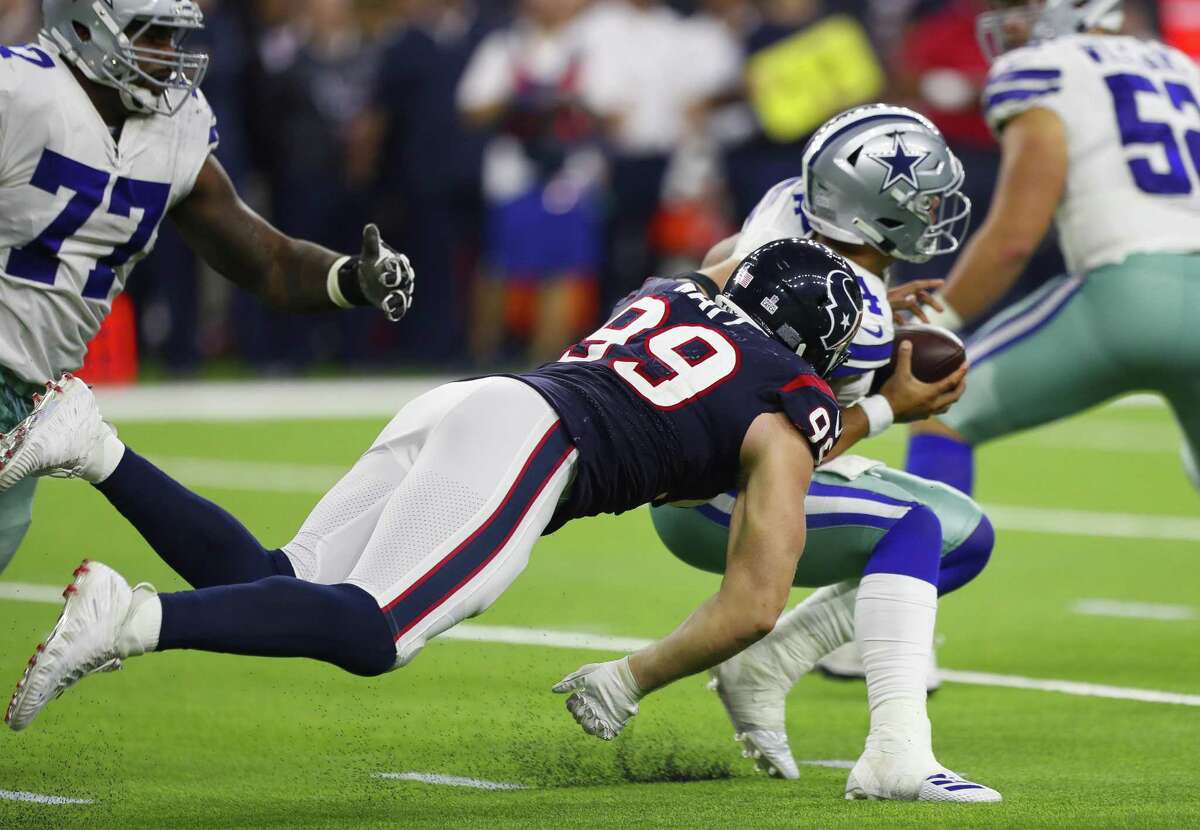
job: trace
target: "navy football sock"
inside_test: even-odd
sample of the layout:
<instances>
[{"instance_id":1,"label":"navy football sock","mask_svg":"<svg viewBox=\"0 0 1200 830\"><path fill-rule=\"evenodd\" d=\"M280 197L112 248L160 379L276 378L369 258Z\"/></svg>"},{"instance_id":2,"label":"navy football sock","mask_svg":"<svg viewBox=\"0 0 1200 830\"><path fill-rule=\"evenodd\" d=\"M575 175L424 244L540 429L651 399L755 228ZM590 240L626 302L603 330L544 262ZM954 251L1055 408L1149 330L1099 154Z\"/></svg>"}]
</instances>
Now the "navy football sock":
<instances>
[{"instance_id":1,"label":"navy football sock","mask_svg":"<svg viewBox=\"0 0 1200 830\"><path fill-rule=\"evenodd\" d=\"M243 583L278 575L294 576L291 563L281 551L267 551L244 526L220 507L188 490L128 448L116 469L104 482L94 485L138 531L164 561L195 588Z\"/></svg>"},{"instance_id":2,"label":"navy football sock","mask_svg":"<svg viewBox=\"0 0 1200 830\"><path fill-rule=\"evenodd\" d=\"M974 472L973 465L973 447L966 442L940 435L920 434L909 437L906 471L913 475L947 484L968 495L972 493Z\"/></svg>"},{"instance_id":3,"label":"navy football sock","mask_svg":"<svg viewBox=\"0 0 1200 830\"><path fill-rule=\"evenodd\" d=\"M877 543L864 571L864 576L876 573L884 573L909 576L937 586L941 549L941 525L933 511L923 505L916 505L895 524Z\"/></svg>"},{"instance_id":4,"label":"navy football sock","mask_svg":"<svg viewBox=\"0 0 1200 830\"><path fill-rule=\"evenodd\" d=\"M190 592L161 594L162 621L157 650L188 649L266 657L306 657L331 663L359 676L375 676L390 670L397 662L394 641L387 620L372 596L360 588L348 584L326 586L277 575L247 584L212 587Z\"/></svg>"},{"instance_id":5,"label":"navy football sock","mask_svg":"<svg viewBox=\"0 0 1200 830\"><path fill-rule=\"evenodd\" d=\"M994 545L995 533L990 522L985 515L967 540L942 558L938 584L939 596L954 591L970 582L982 571L988 562Z\"/></svg>"}]
</instances>

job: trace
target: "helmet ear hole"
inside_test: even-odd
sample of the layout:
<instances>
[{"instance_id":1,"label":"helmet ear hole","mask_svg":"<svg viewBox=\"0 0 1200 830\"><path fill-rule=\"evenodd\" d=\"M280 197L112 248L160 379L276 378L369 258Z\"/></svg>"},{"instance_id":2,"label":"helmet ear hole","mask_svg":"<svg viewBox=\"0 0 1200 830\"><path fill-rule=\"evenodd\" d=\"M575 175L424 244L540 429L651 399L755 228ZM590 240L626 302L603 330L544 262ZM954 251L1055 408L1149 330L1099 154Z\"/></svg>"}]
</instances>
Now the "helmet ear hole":
<instances>
[{"instance_id":1,"label":"helmet ear hole","mask_svg":"<svg viewBox=\"0 0 1200 830\"><path fill-rule=\"evenodd\" d=\"M86 43L90 42L92 38L91 31L82 24L78 22L74 22L73 27L76 34L82 42Z\"/></svg>"}]
</instances>

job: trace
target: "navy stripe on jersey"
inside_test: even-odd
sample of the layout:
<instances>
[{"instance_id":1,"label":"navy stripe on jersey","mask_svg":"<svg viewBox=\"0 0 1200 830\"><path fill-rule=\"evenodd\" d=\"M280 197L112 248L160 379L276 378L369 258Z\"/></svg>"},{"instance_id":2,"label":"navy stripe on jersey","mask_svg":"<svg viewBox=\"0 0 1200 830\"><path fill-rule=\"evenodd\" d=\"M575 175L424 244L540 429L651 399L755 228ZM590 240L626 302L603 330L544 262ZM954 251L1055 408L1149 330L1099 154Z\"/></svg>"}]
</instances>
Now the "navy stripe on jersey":
<instances>
[{"instance_id":1,"label":"navy stripe on jersey","mask_svg":"<svg viewBox=\"0 0 1200 830\"><path fill-rule=\"evenodd\" d=\"M461 543L419 580L382 608L397 640L448 599L496 557L508 542L551 479L561 468L575 449L560 421L556 421L547 431L531 453L498 507Z\"/></svg>"},{"instance_id":2,"label":"navy stripe on jersey","mask_svg":"<svg viewBox=\"0 0 1200 830\"><path fill-rule=\"evenodd\" d=\"M1049 68L1043 69L1022 69L1011 71L997 75L988 79L987 86L1018 81L1055 81L1060 79L1062 74L1061 69Z\"/></svg>"},{"instance_id":3,"label":"navy stripe on jersey","mask_svg":"<svg viewBox=\"0 0 1200 830\"><path fill-rule=\"evenodd\" d=\"M1040 89L1015 89L999 92L988 96L985 102L985 110L989 110L994 107L1009 101L1030 99L1061 91L1061 86L1052 86Z\"/></svg>"}]
</instances>

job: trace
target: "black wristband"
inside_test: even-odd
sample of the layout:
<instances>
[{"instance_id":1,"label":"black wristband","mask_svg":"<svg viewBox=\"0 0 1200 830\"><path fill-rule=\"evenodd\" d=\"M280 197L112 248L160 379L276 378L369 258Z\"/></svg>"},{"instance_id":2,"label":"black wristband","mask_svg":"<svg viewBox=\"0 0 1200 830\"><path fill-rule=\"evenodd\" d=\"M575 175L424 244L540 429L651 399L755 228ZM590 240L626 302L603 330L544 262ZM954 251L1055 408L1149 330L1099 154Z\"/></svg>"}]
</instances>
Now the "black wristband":
<instances>
[{"instance_id":1,"label":"black wristband","mask_svg":"<svg viewBox=\"0 0 1200 830\"><path fill-rule=\"evenodd\" d=\"M338 287L346 301L355 306L372 306L373 304L365 295L360 284L358 272L360 257L351 257L340 267L337 277Z\"/></svg>"}]
</instances>

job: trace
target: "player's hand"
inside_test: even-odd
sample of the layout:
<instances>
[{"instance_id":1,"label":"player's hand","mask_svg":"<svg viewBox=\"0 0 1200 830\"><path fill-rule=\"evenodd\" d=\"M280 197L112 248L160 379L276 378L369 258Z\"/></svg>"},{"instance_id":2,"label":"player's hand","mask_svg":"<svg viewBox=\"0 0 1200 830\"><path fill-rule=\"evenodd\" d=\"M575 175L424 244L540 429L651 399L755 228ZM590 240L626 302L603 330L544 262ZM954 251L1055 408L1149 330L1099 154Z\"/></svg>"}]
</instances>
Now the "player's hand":
<instances>
[{"instance_id":1,"label":"player's hand","mask_svg":"<svg viewBox=\"0 0 1200 830\"><path fill-rule=\"evenodd\" d=\"M933 383L924 383L912 374L912 343L902 341L898 347L895 370L885 383L880 391L892 406L896 422L910 422L942 414L965 393L968 366L966 362L948 377Z\"/></svg>"},{"instance_id":2,"label":"player's hand","mask_svg":"<svg viewBox=\"0 0 1200 830\"><path fill-rule=\"evenodd\" d=\"M892 309L894 322L899 325L907 324L912 317L930 323L923 306L928 306L939 312L944 312L944 307L934 290L945 284L943 279L927 279L910 281L889 290L887 298Z\"/></svg>"},{"instance_id":3,"label":"player's hand","mask_svg":"<svg viewBox=\"0 0 1200 830\"><path fill-rule=\"evenodd\" d=\"M613 661L586 665L563 679L552 688L555 693L571 695L565 700L568 711L586 732L607 741L612 741L639 710L638 702L642 694L629 666L629 658Z\"/></svg>"},{"instance_id":4,"label":"player's hand","mask_svg":"<svg viewBox=\"0 0 1200 830\"><path fill-rule=\"evenodd\" d=\"M364 227L362 251L358 263L358 280L364 296L376 307L383 311L390 321L397 322L403 318L412 305L415 286L415 272L406 256L395 251L382 241L378 227L374 223Z\"/></svg>"}]
</instances>

